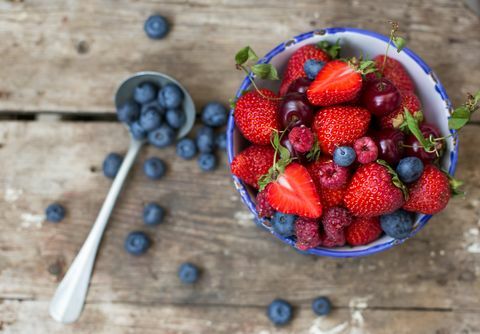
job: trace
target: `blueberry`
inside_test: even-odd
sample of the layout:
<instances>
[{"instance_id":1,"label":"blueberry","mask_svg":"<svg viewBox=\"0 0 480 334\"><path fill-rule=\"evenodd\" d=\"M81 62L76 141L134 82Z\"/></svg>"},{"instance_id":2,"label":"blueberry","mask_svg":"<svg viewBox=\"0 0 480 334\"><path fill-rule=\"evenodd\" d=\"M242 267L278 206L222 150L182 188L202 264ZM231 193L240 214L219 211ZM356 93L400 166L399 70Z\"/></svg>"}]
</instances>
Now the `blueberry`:
<instances>
[{"instance_id":1,"label":"blueberry","mask_svg":"<svg viewBox=\"0 0 480 334\"><path fill-rule=\"evenodd\" d=\"M304 64L304 70L307 76L310 80L314 80L316 77L319 71L324 67L325 63L326 62L316 60L314 59L308 59Z\"/></svg>"},{"instance_id":2,"label":"blueberry","mask_svg":"<svg viewBox=\"0 0 480 334\"><path fill-rule=\"evenodd\" d=\"M185 284L192 284L196 282L198 280L200 271L198 267L191 263L182 263L178 270L178 278L179 276L181 282Z\"/></svg>"},{"instance_id":3,"label":"blueberry","mask_svg":"<svg viewBox=\"0 0 480 334\"><path fill-rule=\"evenodd\" d=\"M120 155L116 153L109 153L106 157L103 162L103 172L106 177L111 179L115 178L115 177L118 172L123 161L123 157Z\"/></svg>"},{"instance_id":4,"label":"blueberry","mask_svg":"<svg viewBox=\"0 0 480 334\"><path fill-rule=\"evenodd\" d=\"M66 210L61 204L55 203L49 205L46 209L45 213L46 215L46 219L51 222L57 223L63 220L65 216Z\"/></svg>"},{"instance_id":5,"label":"blueberry","mask_svg":"<svg viewBox=\"0 0 480 334\"><path fill-rule=\"evenodd\" d=\"M214 154L210 153L203 153L198 157L198 161L197 161L199 166L202 171L212 171L216 168L217 162L216 156Z\"/></svg>"},{"instance_id":6,"label":"blueberry","mask_svg":"<svg viewBox=\"0 0 480 334\"><path fill-rule=\"evenodd\" d=\"M180 107L183 100L183 93L181 89L176 85L172 83L169 83L163 87L160 91L158 97L158 101L160 105L168 109L174 109Z\"/></svg>"},{"instance_id":7,"label":"blueberry","mask_svg":"<svg viewBox=\"0 0 480 334\"><path fill-rule=\"evenodd\" d=\"M166 115L166 120L169 126L174 129L179 129L185 124L186 120L185 112L181 109L175 108L177 109L171 109L167 110Z\"/></svg>"},{"instance_id":8,"label":"blueberry","mask_svg":"<svg viewBox=\"0 0 480 334\"><path fill-rule=\"evenodd\" d=\"M188 138L184 138L178 142L176 146L176 154L180 157L187 160L192 159L197 153L197 148L194 141L192 139Z\"/></svg>"},{"instance_id":9,"label":"blueberry","mask_svg":"<svg viewBox=\"0 0 480 334\"><path fill-rule=\"evenodd\" d=\"M161 111L154 107L155 106L150 106L148 107L143 109L140 116L140 124L147 132L158 128L162 123L162 118Z\"/></svg>"},{"instance_id":10,"label":"blueberry","mask_svg":"<svg viewBox=\"0 0 480 334\"><path fill-rule=\"evenodd\" d=\"M217 134L215 138L215 145L218 149L225 150L226 150L226 133L224 132Z\"/></svg>"},{"instance_id":11,"label":"blueberry","mask_svg":"<svg viewBox=\"0 0 480 334\"><path fill-rule=\"evenodd\" d=\"M279 212L275 212L273 216L271 221L272 227L274 231L282 236L286 237L291 236L293 235L295 231L294 230L295 222L297 218L295 215L286 214Z\"/></svg>"},{"instance_id":12,"label":"blueberry","mask_svg":"<svg viewBox=\"0 0 480 334\"><path fill-rule=\"evenodd\" d=\"M215 127L219 127L225 125L227 121L227 110L221 103L215 102L211 102L206 105L203 109L201 117L203 123L208 126Z\"/></svg>"},{"instance_id":13,"label":"blueberry","mask_svg":"<svg viewBox=\"0 0 480 334\"><path fill-rule=\"evenodd\" d=\"M328 297L321 296L314 299L312 303L312 308L313 312L317 315L322 316L328 315L331 311L331 303Z\"/></svg>"},{"instance_id":14,"label":"blueberry","mask_svg":"<svg viewBox=\"0 0 480 334\"><path fill-rule=\"evenodd\" d=\"M175 131L168 126L169 125L163 124L165 125L162 125L158 128L148 133L148 139L149 143L158 148L162 148L172 144L174 142L175 138Z\"/></svg>"},{"instance_id":15,"label":"blueberry","mask_svg":"<svg viewBox=\"0 0 480 334\"><path fill-rule=\"evenodd\" d=\"M199 151L203 153L209 153L213 152L215 145L215 135L213 129L210 127L203 126L197 131L196 142Z\"/></svg>"},{"instance_id":16,"label":"blueberry","mask_svg":"<svg viewBox=\"0 0 480 334\"><path fill-rule=\"evenodd\" d=\"M415 157L407 157L402 159L401 159L396 169L396 171L401 181L408 183L414 182L419 179L423 172L424 166L422 162L419 158Z\"/></svg>"},{"instance_id":17,"label":"blueberry","mask_svg":"<svg viewBox=\"0 0 480 334\"><path fill-rule=\"evenodd\" d=\"M155 180L159 179L165 175L166 171L166 166L164 162L160 159L155 157L152 157L147 159L144 163L143 168L145 175L149 178L153 180Z\"/></svg>"},{"instance_id":18,"label":"blueberry","mask_svg":"<svg viewBox=\"0 0 480 334\"><path fill-rule=\"evenodd\" d=\"M134 100L140 104L144 104L152 101L156 98L158 89L156 85L152 83L148 82L143 82L145 83L140 83L134 90Z\"/></svg>"},{"instance_id":19,"label":"blueberry","mask_svg":"<svg viewBox=\"0 0 480 334\"><path fill-rule=\"evenodd\" d=\"M336 148L333 155L333 159L335 163L339 166L343 167L347 167L349 166L354 162L356 158L356 154L354 149L350 147L346 146L341 146Z\"/></svg>"},{"instance_id":20,"label":"blueberry","mask_svg":"<svg viewBox=\"0 0 480 334\"><path fill-rule=\"evenodd\" d=\"M403 239L409 236L413 229L413 219L412 214L402 209L390 214L382 215L380 218L381 227L384 232L389 236L396 239Z\"/></svg>"},{"instance_id":21,"label":"blueberry","mask_svg":"<svg viewBox=\"0 0 480 334\"><path fill-rule=\"evenodd\" d=\"M146 21L144 25L144 30L148 37L152 39L160 39L164 38L167 34L169 30L169 26L168 22L165 17L164 17L160 15L151 15Z\"/></svg>"},{"instance_id":22,"label":"blueberry","mask_svg":"<svg viewBox=\"0 0 480 334\"><path fill-rule=\"evenodd\" d=\"M275 299L269 304L267 311L267 315L270 320L274 325L281 326L287 324L291 320L293 311L292 312L292 307L287 301L280 299Z\"/></svg>"},{"instance_id":23,"label":"blueberry","mask_svg":"<svg viewBox=\"0 0 480 334\"><path fill-rule=\"evenodd\" d=\"M128 234L124 244L125 250L129 253L133 255L140 255L146 252L147 250L150 246L150 240L147 235L143 232L139 231L135 231Z\"/></svg>"},{"instance_id":24,"label":"blueberry","mask_svg":"<svg viewBox=\"0 0 480 334\"><path fill-rule=\"evenodd\" d=\"M141 108L140 115L146 111L148 109L154 108L159 114L163 117L165 113L165 107L161 105L160 104L157 98L154 100L144 104L142 104Z\"/></svg>"},{"instance_id":25,"label":"blueberry","mask_svg":"<svg viewBox=\"0 0 480 334\"><path fill-rule=\"evenodd\" d=\"M118 120L124 123L129 124L130 124L137 120L140 114L140 107L136 102L132 101L127 101L127 102L117 108L117 116Z\"/></svg>"},{"instance_id":26,"label":"blueberry","mask_svg":"<svg viewBox=\"0 0 480 334\"><path fill-rule=\"evenodd\" d=\"M145 139L147 135L147 131L142 127L138 121L133 123L130 126L130 131L134 139L139 140L143 140Z\"/></svg>"},{"instance_id":27,"label":"blueberry","mask_svg":"<svg viewBox=\"0 0 480 334\"><path fill-rule=\"evenodd\" d=\"M150 225L157 225L163 222L165 211L162 207L157 204L157 203L152 202L147 204L144 208L143 215L143 220L145 224Z\"/></svg>"}]
</instances>

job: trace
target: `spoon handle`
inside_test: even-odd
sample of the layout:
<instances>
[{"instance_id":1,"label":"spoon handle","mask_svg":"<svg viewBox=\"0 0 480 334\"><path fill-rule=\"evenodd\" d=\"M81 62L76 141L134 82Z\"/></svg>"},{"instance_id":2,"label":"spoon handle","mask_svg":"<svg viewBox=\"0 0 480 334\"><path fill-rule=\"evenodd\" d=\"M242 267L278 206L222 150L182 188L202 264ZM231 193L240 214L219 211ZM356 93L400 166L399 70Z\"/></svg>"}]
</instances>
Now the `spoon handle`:
<instances>
[{"instance_id":1,"label":"spoon handle","mask_svg":"<svg viewBox=\"0 0 480 334\"><path fill-rule=\"evenodd\" d=\"M113 182L104 203L92 228L85 242L57 289L50 304L49 312L52 318L57 321L63 323L70 323L76 321L80 316L86 297L96 255L101 239L108 221L124 182L133 163L143 143L132 139L130 145L129 149Z\"/></svg>"}]
</instances>

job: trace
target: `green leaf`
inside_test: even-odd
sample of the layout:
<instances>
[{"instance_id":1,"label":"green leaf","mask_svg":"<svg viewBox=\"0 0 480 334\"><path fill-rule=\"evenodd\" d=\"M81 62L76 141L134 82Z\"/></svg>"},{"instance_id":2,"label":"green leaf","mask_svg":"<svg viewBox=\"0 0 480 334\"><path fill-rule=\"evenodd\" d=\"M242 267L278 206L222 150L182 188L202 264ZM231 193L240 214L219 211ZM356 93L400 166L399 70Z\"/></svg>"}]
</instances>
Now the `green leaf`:
<instances>
[{"instance_id":1,"label":"green leaf","mask_svg":"<svg viewBox=\"0 0 480 334\"><path fill-rule=\"evenodd\" d=\"M242 65L249 61L254 62L258 61L258 57L253 50L248 46L247 46L239 50L235 56L235 61L237 65Z\"/></svg>"},{"instance_id":2,"label":"green leaf","mask_svg":"<svg viewBox=\"0 0 480 334\"><path fill-rule=\"evenodd\" d=\"M335 59L339 58L341 49L340 43L340 39L336 39L338 40L332 46L329 42L325 41L322 41L318 43L317 42L317 47L321 49L327 53L331 58L331 59Z\"/></svg>"},{"instance_id":3,"label":"green leaf","mask_svg":"<svg viewBox=\"0 0 480 334\"><path fill-rule=\"evenodd\" d=\"M260 78L262 79L275 80L279 80L278 74L276 69L273 65L269 64L256 64L251 67L251 71Z\"/></svg>"},{"instance_id":4,"label":"green leaf","mask_svg":"<svg viewBox=\"0 0 480 334\"><path fill-rule=\"evenodd\" d=\"M314 144L310 150L307 154L306 157L309 161L314 161L318 160L321 154L321 151L319 143L316 137L315 136Z\"/></svg>"},{"instance_id":5,"label":"green leaf","mask_svg":"<svg viewBox=\"0 0 480 334\"><path fill-rule=\"evenodd\" d=\"M449 127L451 129L459 130L460 129L467 124L470 119L470 115L471 115L469 110L466 106L462 106L456 109L455 109L448 121Z\"/></svg>"},{"instance_id":6,"label":"green leaf","mask_svg":"<svg viewBox=\"0 0 480 334\"><path fill-rule=\"evenodd\" d=\"M229 104L231 109L235 109L236 107L236 99L234 98L230 98L229 100Z\"/></svg>"},{"instance_id":7,"label":"green leaf","mask_svg":"<svg viewBox=\"0 0 480 334\"><path fill-rule=\"evenodd\" d=\"M394 36L392 40L395 45L397 49L397 52L399 52L404 48L406 44L406 40L404 38L396 36Z\"/></svg>"},{"instance_id":8,"label":"green leaf","mask_svg":"<svg viewBox=\"0 0 480 334\"><path fill-rule=\"evenodd\" d=\"M409 111L405 107L404 111L404 115L408 128L410 131L417 139L420 142L424 149L429 149L432 147L432 143L426 140L418 125L418 121L411 115Z\"/></svg>"}]
</instances>

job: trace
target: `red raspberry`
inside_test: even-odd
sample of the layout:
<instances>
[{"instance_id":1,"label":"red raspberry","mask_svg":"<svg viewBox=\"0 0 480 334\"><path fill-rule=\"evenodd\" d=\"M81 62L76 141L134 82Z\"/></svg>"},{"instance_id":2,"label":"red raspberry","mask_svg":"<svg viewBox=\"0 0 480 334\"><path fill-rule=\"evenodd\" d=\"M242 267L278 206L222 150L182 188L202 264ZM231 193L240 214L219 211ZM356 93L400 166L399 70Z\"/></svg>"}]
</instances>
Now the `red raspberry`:
<instances>
[{"instance_id":1,"label":"red raspberry","mask_svg":"<svg viewBox=\"0 0 480 334\"><path fill-rule=\"evenodd\" d=\"M374 241L379 238L382 232L379 219L378 217L372 217L368 218L364 217L355 217L351 225L346 228L345 234L346 240L350 245L355 246L364 245Z\"/></svg>"},{"instance_id":2,"label":"red raspberry","mask_svg":"<svg viewBox=\"0 0 480 334\"><path fill-rule=\"evenodd\" d=\"M352 217L350 213L347 209L340 207L332 207L326 211L322 219L324 230L327 237L335 237L339 231L343 231L346 227L350 225L352 221Z\"/></svg>"},{"instance_id":3,"label":"red raspberry","mask_svg":"<svg viewBox=\"0 0 480 334\"><path fill-rule=\"evenodd\" d=\"M321 241L321 245L328 248L339 247L344 246L346 242L344 231L345 230L341 230L334 234L336 235L328 236L325 233Z\"/></svg>"},{"instance_id":4,"label":"red raspberry","mask_svg":"<svg viewBox=\"0 0 480 334\"><path fill-rule=\"evenodd\" d=\"M321 244L321 238L319 225L316 220L301 217L296 220L295 225L295 233L297 238L296 247L300 250L304 251L318 246Z\"/></svg>"},{"instance_id":5,"label":"red raspberry","mask_svg":"<svg viewBox=\"0 0 480 334\"><path fill-rule=\"evenodd\" d=\"M308 128L303 125L301 126L295 127L289 132L288 138L293 147L297 152L301 153L305 153L309 151L312 147L314 143L314 137L312 131Z\"/></svg>"},{"instance_id":6,"label":"red raspberry","mask_svg":"<svg viewBox=\"0 0 480 334\"><path fill-rule=\"evenodd\" d=\"M378 156L378 148L372 138L368 137L364 137L357 139L354 143L354 149L357 156L358 163L366 164L372 162L376 160Z\"/></svg>"},{"instance_id":7,"label":"red raspberry","mask_svg":"<svg viewBox=\"0 0 480 334\"><path fill-rule=\"evenodd\" d=\"M318 168L319 178L319 182L321 186L327 188L332 189L336 189L340 188L346 184L349 176L349 172L348 168L339 166L332 161L323 164Z\"/></svg>"},{"instance_id":8,"label":"red raspberry","mask_svg":"<svg viewBox=\"0 0 480 334\"><path fill-rule=\"evenodd\" d=\"M257 194L256 199L256 209L259 217L265 218L269 218L273 216L274 212L273 208L267 200L266 197L266 191L262 191Z\"/></svg>"}]
</instances>

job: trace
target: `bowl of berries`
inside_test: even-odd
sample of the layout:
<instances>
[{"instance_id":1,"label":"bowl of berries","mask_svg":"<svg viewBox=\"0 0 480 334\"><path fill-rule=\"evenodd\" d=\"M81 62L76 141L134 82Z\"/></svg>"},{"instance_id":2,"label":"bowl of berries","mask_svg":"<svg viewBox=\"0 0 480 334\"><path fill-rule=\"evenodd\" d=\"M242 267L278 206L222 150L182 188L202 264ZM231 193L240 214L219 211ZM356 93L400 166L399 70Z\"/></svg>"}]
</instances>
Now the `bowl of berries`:
<instances>
[{"instance_id":1,"label":"bowl of berries","mask_svg":"<svg viewBox=\"0 0 480 334\"><path fill-rule=\"evenodd\" d=\"M465 104L454 110L444 88L435 74L421 58L405 46L405 40L397 35L398 26L394 22L389 36L354 28L329 28L301 34L277 46L260 59L250 47L243 48L235 56L236 68L245 71L246 75L232 103L227 132L227 150L235 187L257 222L282 241L303 252L336 257L364 256L385 250L403 242L421 230L432 216L444 209L461 182L453 179L458 155L457 130L467 123L471 113L477 109L480 95L470 96Z\"/></svg>"}]
</instances>

